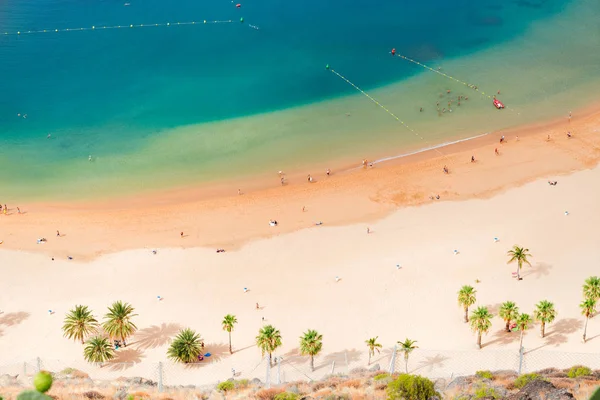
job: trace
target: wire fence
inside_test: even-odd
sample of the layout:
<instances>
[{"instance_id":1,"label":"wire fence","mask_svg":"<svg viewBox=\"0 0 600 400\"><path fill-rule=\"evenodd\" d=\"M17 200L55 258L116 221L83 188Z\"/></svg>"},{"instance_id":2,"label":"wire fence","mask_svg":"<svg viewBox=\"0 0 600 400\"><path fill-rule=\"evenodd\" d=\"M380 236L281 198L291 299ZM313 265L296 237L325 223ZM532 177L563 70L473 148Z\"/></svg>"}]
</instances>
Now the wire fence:
<instances>
[{"instance_id":1,"label":"wire fence","mask_svg":"<svg viewBox=\"0 0 600 400\"><path fill-rule=\"evenodd\" d=\"M89 382L110 381L113 386L153 386L159 391L187 386L208 389L228 379L258 381L267 387L293 382L303 381L307 382L319 380L332 375L348 375L354 372L369 370L396 373L408 372L434 379L443 379L449 381L458 376L472 375L479 370L488 370L492 371L507 370L521 374L552 368L565 369L577 365L583 365L595 370L600 370L600 353L571 353L547 351L537 349L518 351L496 350L465 351L414 349L406 360L403 353L395 347L382 349L381 353L375 355L369 365L367 354L354 350L344 351L315 357L313 370L309 357L292 354L260 358L234 364L223 359L190 364L178 364L170 361L126 363L110 362L99 364L91 364L80 361L52 360L42 358L0 365L0 380L4 375L23 384L31 384L31 379L39 370L47 370L65 378L77 370L77 376Z\"/></svg>"}]
</instances>

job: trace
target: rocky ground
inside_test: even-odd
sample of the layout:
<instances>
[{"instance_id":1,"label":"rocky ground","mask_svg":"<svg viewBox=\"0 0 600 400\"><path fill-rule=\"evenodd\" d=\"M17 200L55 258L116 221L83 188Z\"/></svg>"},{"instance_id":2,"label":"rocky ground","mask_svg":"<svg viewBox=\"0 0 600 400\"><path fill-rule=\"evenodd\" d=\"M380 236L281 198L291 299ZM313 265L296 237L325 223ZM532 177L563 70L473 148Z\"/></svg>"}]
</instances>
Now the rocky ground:
<instances>
[{"instance_id":1,"label":"rocky ground","mask_svg":"<svg viewBox=\"0 0 600 400\"><path fill-rule=\"evenodd\" d=\"M387 386L395 377L382 371L356 370L348 376L333 376L321 381L311 382L298 382L270 388L265 388L263 383L256 379L252 381L229 381L218 387L199 387L191 386L165 387L159 392L157 383L143 378L123 378L113 381L94 381L84 373L71 369L54 374L54 384L47 394L56 399L110 399L127 400L148 399L171 400L188 399L247 399L270 400L299 400L388 399ZM514 371L480 371L477 375L457 377L449 381L441 379L434 381L435 387L443 399L462 400L498 399L517 400L587 400L600 385L600 372L576 367L569 370L548 369L536 373L519 376ZM17 394L29 386L20 381L18 376L1 375L0 380L0 394L6 400L16 398Z\"/></svg>"}]
</instances>

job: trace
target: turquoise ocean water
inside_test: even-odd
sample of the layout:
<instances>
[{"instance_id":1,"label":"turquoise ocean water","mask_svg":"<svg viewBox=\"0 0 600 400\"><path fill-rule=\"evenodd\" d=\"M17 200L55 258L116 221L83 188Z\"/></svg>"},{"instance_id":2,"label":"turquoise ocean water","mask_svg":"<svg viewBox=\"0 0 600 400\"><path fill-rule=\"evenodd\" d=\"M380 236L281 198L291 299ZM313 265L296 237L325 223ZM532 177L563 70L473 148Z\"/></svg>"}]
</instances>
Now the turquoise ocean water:
<instances>
[{"instance_id":1,"label":"turquoise ocean water","mask_svg":"<svg viewBox=\"0 0 600 400\"><path fill-rule=\"evenodd\" d=\"M285 2L270 0L241 0L241 9L227 1L175 1L141 0L84 2L72 0L6 0L0 6L0 190L5 199L71 199L104 196L264 174L351 159L374 158L397 154L522 123L564 114L593 100L600 86L600 30L600 3L596 0L431 1L321 1ZM512 110L496 111L489 99L461 85L388 54L391 48L492 93L501 90L500 97ZM328 65L368 92L411 127L411 132L323 66ZM26 34L28 30L91 28L96 30ZM446 104L458 94L470 96L461 106ZM130 24L168 23L172 26L129 28ZM101 26L123 25L121 29L100 30ZM437 113L437 103L453 112ZM177 22L198 21L195 25L177 26ZM204 20L233 22L204 25Z\"/></svg>"}]
</instances>

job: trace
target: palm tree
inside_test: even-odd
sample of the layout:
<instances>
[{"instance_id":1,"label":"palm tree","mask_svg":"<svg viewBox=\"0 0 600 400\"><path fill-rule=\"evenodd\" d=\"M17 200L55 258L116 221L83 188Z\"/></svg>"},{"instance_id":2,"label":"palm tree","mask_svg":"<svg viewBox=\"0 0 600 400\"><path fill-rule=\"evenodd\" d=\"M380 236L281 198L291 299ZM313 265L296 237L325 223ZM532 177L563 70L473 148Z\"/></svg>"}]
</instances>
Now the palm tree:
<instances>
[{"instance_id":1,"label":"palm tree","mask_svg":"<svg viewBox=\"0 0 600 400\"><path fill-rule=\"evenodd\" d=\"M410 353L415 349L419 347L414 344L418 341L414 341L407 338L404 342L400 342L400 341L397 342L400 347L400 351L404 353L405 367L406 373L408 373L408 362Z\"/></svg>"},{"instance_id":2,"label":"palm tree","mask_svg":"<svg viewBox=\"0 0 600 400\"><path fill-rule=\"evenodd\" d=\"M279 331L271 325L266 325L259 330L259 334L256 338L256 344L261 350L263 357L265 353L268 353L270 362L272 361L272 352L282 345L281 335Z\"/></svg>"},{"instance_id":3,"label":"palm tree","mask_svg":"<svg viewBox=\"0 0 600 400\"><path fill-rule=\"evenodd\" d=\"M458 301L459 305L464 307L464 320L467 324L469 320L468 315L468 311L469 307L476 303L476 290L472 286L464 285L458 293Z\"/></svg>"},{"instance_id":4,"label":"palm tree","mask_svg":"<svg viewBox=\"0 0 600 400\"><path fill-rule=\"evenodd\" d=\"M76 305L75 308L69 311L65 318L63 328L64 336L70 339L80 340L83 345L85 337L97 331L98 325L98 321L96 320L87 306L80 305Z\"/></svg>"},{"instance_id":5,"label":"palm tree","mask_svg":"<svg viewBox=\"0 0 600 400\"><path fill-rule=\"evenodd\" d=\"M303 334L300 338L300 353L303 355L310 355L310 362L311 370L314 371L314 356L320 352L322 348L322 335L315 330L309 330Z\"/></svg>"},{"instance_id":6,"label":"palm tree","mask_svg":"<svg viewBox=\"0 0 600 400\"><path fill-rule=\"evenodd\" d=\"M590 298L586 298L580 305L581 310L586 319L585 322L583 334L583 341L585 344L586 340L587 327L588 323L590 317L591 318L596 311L595 306L596 308L596 300Z\"/></svg>"},{"instance_id":7,"label":"palm tree","mask_svg":"<svg viewBox=\"0 0 600 400\"><path fill-rule=\"evenodd\" d=\"M535 320L539 321L541 324L541 337L544 338L545 336L545 325L548 323L552 323L556 317L557 313L552 302L546 300L542 300L536 305L536 309L533 316Z\"/></svg>"},{"instance_id":8,"label":"palm tree","mask_svg":"<svg viewBox=\"0 0 600 400\"><path fill-rule=\"evenodd\" d=\"M516 261L518 266L517 271L517 276L518 280L521 280L520 273L521 267L522 269L523 264L531 265L527 257L533 257L528 253L529 249L524 248L514 245L513 249L509 250L507 254L510 258L508 264L512 263Z\"/></svg>"},{"instance_id":9,"label":"palm tree","mask_svg":"<svg viewBox=\"0 0 600 400\"><path fill-rule=\"evenodd\" d=\"M481 338L483 333L487 333L491 327L491 320L493 316L485 306L481 306L472 312L471 317L471 327L473 331L477 332L477 344L480 350L481 348Z\"/></svg>"},{"instance_id":10,"label":"palm tree","mask_svg":"<svg viewBox=\"0 0 600 400\"><path fill-rule=\"evenodd\" d=\"M84 351L84 356L85 360L91 363L100 363L105 362L114 358L114 352L112 347L108 339L104 337L98 336L94 336L88 340L85 346Z\"/></svg>"},{"instance_id":11,"label":"palm tree","mask_svg":"<svg viewBox=\"0 0 600 400\"><path fill-rule=\"evenodd\" d=\"M137 329L136 325L131 320L131 318L138 315L133 313L134 309L130 304L119 301L115 301L108 309L109 311L105 316L106 321L102 325L105 332L109 334L111 338L121 338L124 347L126 347L126 338L132 335Z\"/></svg>"},{"instance_id":12,"label":"palm tree","mask_svg":"<svg viewBox=\"0 0 600 400\"><path fill-rule=\"evenodd\" d=\"M516 320L517 330L521 331L520 336L520 345L519 349L522 349L522 345L523 341L524 333L529 327L530 323L531 325L532 320L530 315L525 313L521 313L517 318Z\"/></svg>"},{"instance_id":13,"label":"palm tree","mask_svg":"<svg viewBox=\"0 0 600 400\"><path fill-rule=\"evenodd\" d=\"M371 358L375 353L376 350L378 354L379 353L380 353L379 347L380 348L383 346L377 342L378 336L377 337L368 339L364 342L367 344L369 350L368 354L369 358L368 361L368 365L370 365Z\"/></svg>"},{"instance_id":14,"label":"palm tree","mask_svg":"<svg viewBox=\"0 0 600 400\"><path fill-rule=\"evenodd\" d=\"M233 332L234 326L237 322L238 322L235 316L230 314L227 314L224 318L222 322L222 326L223 330L227 331L229 335L229 348L230 354L232 354L231 335L232 330Z\"/></svg>"},{"instance_id":15,"label":"palm tree","mask_svg":"<svg viewBox=\"0 0 600 400\"><path fill-rule=\"evenodd\" d=\"M596 300L600 299L600 277L594 276L590 276L592 277L587 278L584 283L583 288L584 297Z\"/></svg>"},{"instance_id":16,"label":"palm tree","mask_svg":"<svg viewBox=\"0 0 600 400\"><path fill-rule=\"evenodd\" d=\"M172 342L167 352L167 356L174 361L186 363L196 362L198 360L198 356L202 354L202 340L199 334L191 329L188 328L181 330Z\"/></svg>"},{"instance_id":17,"label":"palm tree","mask_svg":"<svg viewBox=\"0 0 600 400\"><path fill-rule=\"evenodd\" d=\"M499 315L505 322L505 328L506 332L511 332L511 321L516 319L519 314L519 310L515 303L511 301L505 301L501 306L499 311Z\"/></svg>"}]
</instances>

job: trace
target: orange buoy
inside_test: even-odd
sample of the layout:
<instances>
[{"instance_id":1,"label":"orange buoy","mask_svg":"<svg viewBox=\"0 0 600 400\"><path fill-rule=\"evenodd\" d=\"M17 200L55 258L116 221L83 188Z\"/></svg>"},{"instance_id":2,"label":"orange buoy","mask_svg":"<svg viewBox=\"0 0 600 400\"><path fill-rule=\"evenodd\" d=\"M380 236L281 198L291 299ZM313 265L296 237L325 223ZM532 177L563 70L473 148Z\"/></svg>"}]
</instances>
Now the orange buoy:
<instances>
[{"instance_id":1,"label":"orange buoy","mask_svg":"<svg viewBox=\"0 0 600 400\"><path fill-rule=\"evenodd\" d=\"M392 56L394 56L396 52L396 50L394 47L391 51Z\"/></svg>"},{"instance_id":2,"label":"orange buoy","mask_svg":"<svg viewBox=\"0 0 600 400\"><path fill-rule=\"evenodd\" d=\"M239 4L236 4L236 8L241 8L241 4L237 3Z\"/></svg>"}]
</instances>

